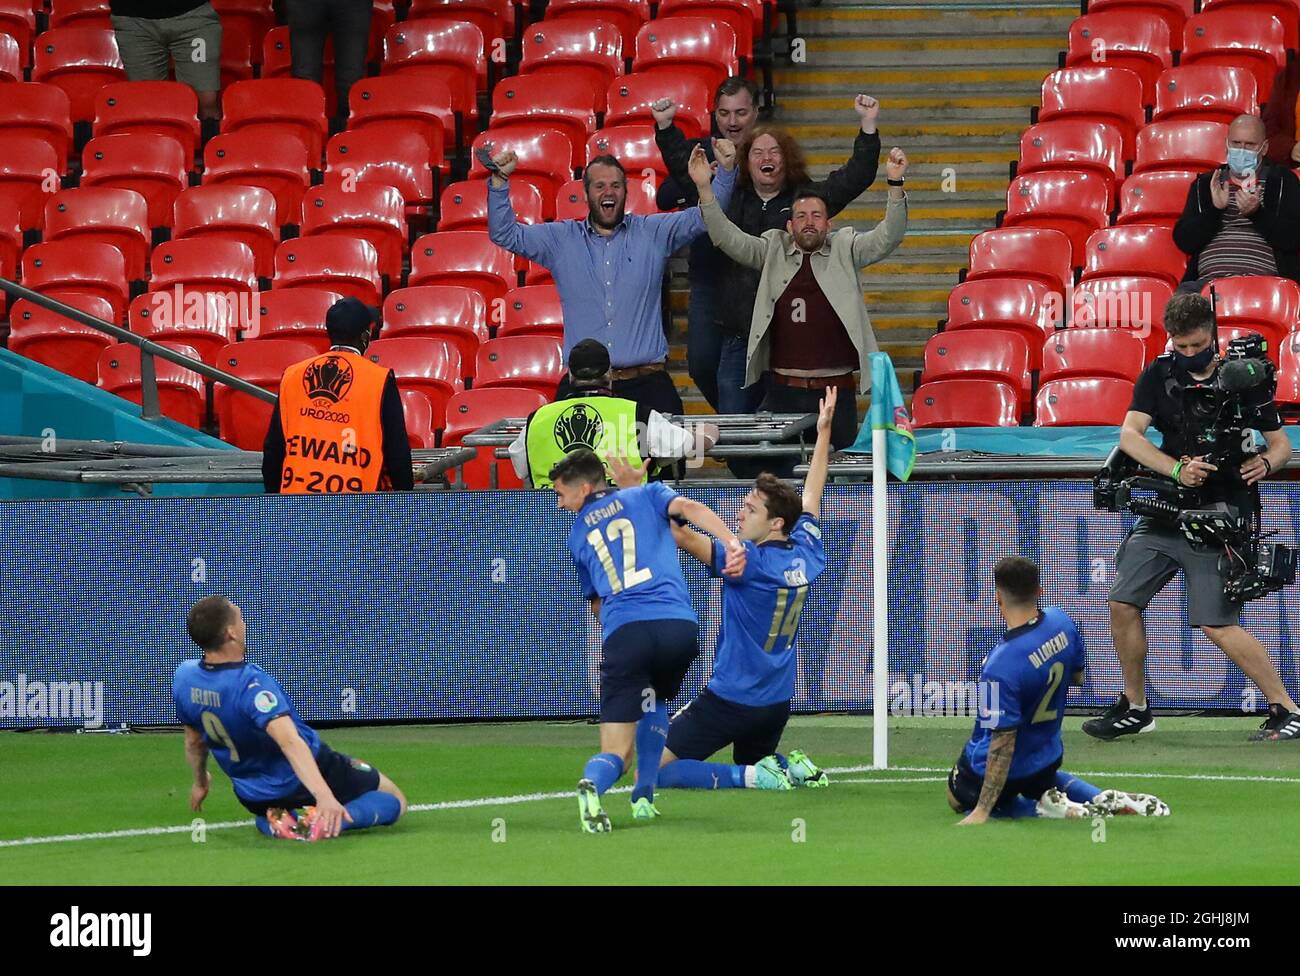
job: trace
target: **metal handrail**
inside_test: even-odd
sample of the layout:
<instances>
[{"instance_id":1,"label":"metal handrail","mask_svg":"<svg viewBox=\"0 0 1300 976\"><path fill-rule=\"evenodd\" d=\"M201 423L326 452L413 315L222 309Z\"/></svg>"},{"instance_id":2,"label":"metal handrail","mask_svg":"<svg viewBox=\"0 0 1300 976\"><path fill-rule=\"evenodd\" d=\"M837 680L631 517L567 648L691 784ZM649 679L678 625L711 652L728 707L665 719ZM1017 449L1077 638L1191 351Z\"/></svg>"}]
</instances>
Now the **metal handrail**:
<instances>
[{"instance_id":1,"label":"metal handrail","mask_svg":"<svg viewBox=\"0 0 1300 976\"><path fill-rule=\"evenodd\" d=\"M206 378L274 405L278 403L278 395L236 376L191 358L67 304L34 291L16 282L0 277L0 290L83 325L96 329L122 342L137 346L141 353L142 418L148 420L161 419L155 368L153 360L155 356L190 370Z\"/></svg>"}]
</instances>

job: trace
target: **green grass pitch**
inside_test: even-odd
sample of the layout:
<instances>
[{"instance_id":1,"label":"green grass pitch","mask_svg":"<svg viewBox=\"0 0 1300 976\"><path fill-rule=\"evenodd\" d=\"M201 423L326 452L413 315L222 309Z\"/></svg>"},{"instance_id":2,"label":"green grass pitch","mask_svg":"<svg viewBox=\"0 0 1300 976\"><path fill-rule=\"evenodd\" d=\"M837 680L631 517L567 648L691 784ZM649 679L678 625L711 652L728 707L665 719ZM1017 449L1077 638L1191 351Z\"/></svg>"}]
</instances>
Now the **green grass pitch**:
<instances>
[{"instance_id":1,"label":"green grass pitch","mask_svg":"<svg viewBox=\"0 0 1300 976\"><path fill-rule=\"evenodd\" d=\"M1300 848L1276 840L1300 799L1300 743L1248 743L1249 719L1159 719L1156 733L1110 743L1093 742L1079 731L1080 718L1066 719L1066 768L1100 785L1156 793L1172 805L1170 819L1116 818L1103 823L1030 820L959 829L943 798L943 779L970 728L967 719L895 719L891 724L891 771L869 772L870 718L825 716L793 719L782 746L803 748L823 766L841 768L829 789L775 793L751 791L659 791L660 820L634 824L624 793L606 798L615 829L605 836L581 834L571 790L597 741L596 729L584 723L517 723L326 730L324 737L333 747L365 759L389 774L417 807L393 828L345 834L339 840L313 845L269 840L249 826L218 827L246 817L214 763L213 786L202 816L210 826L202 843L193 838L187 801L190 781L179 734L88 735L0 733L0 882L24 885L274 883L328 884L547 883L1239 884L1290 883L1300 874ZM174 832L13 844L14 840L181 826Z\"/></svg>"}]
</instances>

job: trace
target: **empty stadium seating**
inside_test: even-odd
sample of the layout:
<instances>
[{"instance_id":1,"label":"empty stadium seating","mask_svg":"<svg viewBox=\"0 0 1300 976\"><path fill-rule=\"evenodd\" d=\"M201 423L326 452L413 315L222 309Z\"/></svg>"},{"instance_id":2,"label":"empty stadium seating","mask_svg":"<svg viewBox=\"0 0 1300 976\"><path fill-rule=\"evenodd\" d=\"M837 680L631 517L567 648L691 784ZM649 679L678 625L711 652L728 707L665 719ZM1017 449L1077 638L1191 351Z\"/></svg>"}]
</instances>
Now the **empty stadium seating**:
<instances>
[{"instance_id":1,"label":"empty stadium seating","mask_svg":"<svg viewBox=\"0 0 1300 976\"><path fill-rule=\"evenodd\" d=\"M232 292L250 295L258 290L254 253L247 245L237 241L188 238L164 242L154 249L151 259L150 292L176 288Z\"/></svg>"},{"instance_id":2,"label":"empty stadium seating","mask_svg":"<svg viewBox=\"0 0 1300 976\"><path fill-rule=\"evenodd\" d=\"M154 366L160 411L164 416L193 428L202 428L206 416L207 404L204 378L192 371L155 355ZM137 346L127 343L109 345L101 352L97 362L97 385L108 392L138 404L142 403L142 354ZM185 343L168 341L161 344L189 358L200 359L197 350Z\"/></svg>"},{"instance_id":3,"label":"empty stadium seating","mask_svg":"<svg viewBox=\"0 0 1300 976\"><path fill-rule=\"evenodd\" d=\"M1079 267L1083 262L1084 247L1089 234L1109 224L1109 188L1105 178L1095 173L1076 171L1055 171L1017 176L1008 188L1007 207L1000 226L1034 226L1059 230L1070 238L1072 246L1072 264Z\"/></svg>"},{"instance_id":4,"label":"empty stadium seating","mask_svg":"<svg viewBox=\"0 0 1300 976\"><path fill-rule=\"evenodd\" d=\"M1202 12L1229 10L1235 12L1246 11L1259 14L1267 14L1277 18L1283 27L1283 42L1286 47L1293 50L1300 46L1300 6L1293 0L1201 0L1200 6Z\"/></svg>"},{"instance_id":5,"label":"empty stadium seating","mask_svg":"<svg viewBox=\"0 0 1300 976\"><path fill-rule=\"evenodd\" d=\"M547 20L527 26L524 31L519 74L554 77L579 78L591 89L595 111L602 113L606 110L606 93L615 77L623 74L624 45L618 26L598 16L574 14L557 20Z\"/></svg>"},{"instance_id":6,"label":"empty stadium seating","mask_svg":"<svg viewBox=\"0 0 1300 976\"><path fill-rule=\"evenodd\" d=\"M1012 333L1025 339L1029 352L1030 369L1039 369L1043 340L1060 322L1065 313L1061 296L1041 282L1028 279L1002 278L986 278L958 284L949 295L946 331L969 329L989 330Z\"/></svg>"},{"instance_id":7,"label":"empty stadium seating","mask_svg":"<svg viewBox=\"0 0 1300 976\"><path fill-rule=\"evenodd\" d=\"M1133 169L1134 174L1160 170L1203 171L1220 166L1225 158L1228 126L1224 123L1204 121L1188 122L1174 120L1149 124L1138 133L1136 144L1136 156Z\"/></svg>"},{"instance_id":8,"label":"empty stadium seating","mask_svg":"<svg viewBox=\"0 0 1300 976\"><path fill-rule=\"evenodd\" d=\"M1116 222L1120 225L1133 224L1156 224L1172 228L1182 213L1187 200L1191 184L1198 174L1189 170L1160 170L1131 175L1123 184L1120 199L1120 213Z\"/></svg>"},{"instance_id":9,"label":"empty stadium seating","mask_svg":"<svg viewBox=\"0 0 1300 976\"><path fill-rule=\"evenodd\" d=\"M650 19L650 4L645 0L550 0L546 6L545 17L547 21L576 17L588 20L595 18L614 25L618 30L624 51L631 52L634 48L637 31Z\"/></svg>"},{"instance_id":10,"label":"empty stadium seating","mask_svg":"<svg viewBox=\"0 0 1300 976\"><path fill-rule=\"evenodd\" d=\"M1197 0L1084 0L1084 13L1101 13L1119 11L1132 15L1154 17L1164 21L1168 28L1171 42L1176 50L1181 50L1183 28L1186 21L1196 12L1195 5Z\"/></svg>"},{"instance_id":11,"label":"empty stadium seating","mask_svg":"<svg viewBox=\"0 0 1300 976\"><path fill-rule=\"evenodd\" d=\"M227 184L192 187L182 192L175 200L173 210L172 234L175 239L189 238L238 241L248 246L254 253L256 273L259 278L270 278L274 272L274 253L280 239L280 225L277 219L275 198L271 191L259 186L248 186L232 183Z\"/></svg>"},{"instance_id":12,"label":"empty stadium seating","mask_svg":"<svg viewBox=\"0 0 1300 976\"><path fill-rule=\"evenodd\" d=\"M1081 67L1101 63L1126 68L1135 72L1143 80L1143 104L1153 104L1156 81L1162 71L1172 66L1171 36L1169 26L1165 21L1146 12L1113 8L1077 18L1070 26L1066 67Z\"/></svg>"},{"instance_id":13,"label":"empty stadium seating","mask_svg":"<svg viewBox=\"0 0 1300 976\"><path fill-rule=\"evenodd\" d=\"M545 395L535 390L510 387L478 388L457 393L446 404L446 423L441 442L444 447L461 445L465 436L499 420L528 417L549 400ZM469 489L482 489L492 486L494 468L496 486L502 488L522 487L522 482L515 474L509 459L496 459L492 447L478 447L476 458L462 467L463 482Z\"/></svg>"},{"instance_id":14,"label":"empty stadium seating","mask_svg":"<svg viewBox=\"0 0 1300 976\"><path fill-rule=\"evenodd\" d=\"M424 235L414 242L411 249L411 267L408 281L410 285L451 284L473 288L483 295L490 313L494 302L500 299L517 281L513 255L491 242L485 231L451 231Z\"/></svg>"},{"instance_id":15,"label":"empty stadium seating","mask_svg":"<svg viewBox=\"0 0 1300 976\"><path fill-rule=\"evenodd\" d=\"M33 47L32 81L51 83L61 88L69 95L72 121L92 121L95 113L95 98L100 88L109 83L126 80L126 74L119 55L114 30L101 28L65 27L48 30L39 36Z\"/></svg>"},{"instance_id":16,"label":"empty stadium seating","mask_svg":"<svg viewBox=\"0 0 1300 976\"><path fill-rule=\"evenodd\" d=\"M1258 115L1257 84L1252 73L1247 68L1224 65L1193 64L1172 68L1162 73L1157 82L1154 121L1203 121L1229 123L1240 114Z\"/></svg>"},{"instance_id":17,"label":"empty stadium seating","mask_svg":"<svg viewBox=\"0 0 1300 976\"><path fill-rule=\"evenodd\" d=\"M413 450L435 448L438 443L438 432L435 422L435 412L433 404L428 395L421 390L407 388L399 391L403 407L405 424L409 445Z\"/></svg>"},{"instance_id":18,"label":"empty stadium seating","mask_svg":"<svg viewBox=\"0 0 1300 976\"><path fill-rule=\"evenodd\" d=\"M281 242L276 252L273 288L320 287L357 298L370 306L379 306L383 289L376 249L369 241L359 238L332 235L311 237Z\"/></svg>"},{"instance_id":19,"label":"empty stadium seating","mask_svg":"<svg viewBox=\"0 0 1300 976\"><path fill-rule=\"evenodd\" d=\"M587 79L581 75L533 74L504 79L495 86L492 98L493 112L489 131L496 132L522 125L527 132L536 131L538 125L558 129L568 138L571 148L570 167L578 170L584 163L583 150L587 140L596 129L595 107L597 100Z\"/></svg>"},{"instance_id":20,"label":"empty stadium seating","mask_svg":"<svg viewBox=\"0 0 1300 976\"><path fill-rule=\"evenodd\" d=\"M497 335L502 337L516 335L545 335L559 340L563 338L564 316L558 290L554 285L527 285L508 291L504 297L503 321L498 324Z\"/></svg>"},{"instance_id":21,"label":"empty stadium seating","mask_svg":"<svg viewBox=\"0 0 1300 976\"><path fill-rule=\"evenodd\" d=\"M1284 338L1296 330L1300 322L1300 286L1286 278L1260 276L1219 278L1204 287L1203 294L1214 297L1217 322L1221 330L1228 328L1250 329L1264 335L1275 358Z\"/></svg>"},{"instance_id":22,"label":"empty stadium seating","mask_svg":"<svg viewBox=\"0 0 1300 976\"><path fill-rule=\"evenodd\" d=\"M36 28L35 10L30 0L0 0L0 32L11 37L18 53L20 70L31 66L32 41Z\"/></svg>"},{"instance_id":23,"label":"empty stadium seating","mask_svg":"<svg viewBox=\"0 0 1300 976\"><path fill-rule=\"evenodd\" d=\"M1139 224L1104 228L1093 233L1086 243L1082 280L1135 275L1146 275L1160 278L1176 289L1184 275L1189 257L1174 244L1171 229L1162 226Z\"/></svg>"},{"instance_id":24,"label":"empty stadium seating","mask_svg":"<svg viewBox=\"0 0 1300 976\"><path fill-rule=\"evenodd\" d=\"M311 188L304 198L301 234L304 238L339 235L367 240L374 246L378 255L380 272L388 277L393 287L400 282L407 239L407 228L402 193L394 187L378 183L358 182L345 187L335 183Z\"/></svg>"},{"instance_id":25,"label":"empty stadium seating","mask_svg":"<svg viewBox=\"0 0 1300 976\"><path fill-rule=\"evenodd\" d=\"M74 152L73 130L70 101L65 91L53 84L18 82L4 85L5 98L0 100L0 137L11 135L29 136L41 139L51 146L57 159L57 171L63 173ZM0 160L11 154L0 152Z\"/></svg>"},{"instance_id":26,"label":"empty stadium seating","mask_svg":"<svg viewBox=\"0 0 1300 976\"><path fill-rule=\"evenodd\" d=\"M1031 278L1042 282L1055 292L1062 293L1073 281L1071 241L1067 235L1055 229L1025 226L1000 228L982 232L973 238L969 246L969 267L963 280L970 281L992 277Z\"/></svg>"},{"instance_id":27,"label":"empty stadium seating","mask_svg":"<svg viewBox=\"0 0 1300 976\"><path fill-rule=\"evenodd\" d=\"M1133 382L1111 377L1075 377L1049 381L1041 386L1036 397L1035 427L1080 426L1117 426L1121 424L1132 400Z\"/></svg>"},{"instance_id":28,"label":"empty stadium seating","mask_svg":"<svg viewBox=\"0 0 1300 976\"><path fill-rule=\"evenodd\" d=\"M1300 334L1292 333L1283 340L1280 349L1280 366L1277 373L1278 385L1275 400L1283 414L1290 420L1294 420L1300 413Z\"/></svg>"},{"instance_id":29,"label":"empty stadium seating","mask_svg":"<svg viewBox=\"0 0 1300 976\"><path fill-rule=\"evenodd\" d=\"M128 133L147 139L155 135L162 135L174 139L181 144L187 169L192 168L200 137L197 96L190 86L174 81L134 81L106 85L97 92L93 131L95 136Z\"/></svg>"},{"instance_id":30,"label":"empty stadium seating","mask_svg":"<svg viewBox=\"0 0 1300 976\"><path fill-rule=\"evenodd\" d=\"M681 16L651 21L638 32L633 67L635 73L679 77L697 78L709 91L714 91L725 79L740 74L738 45L734 30L726 23L714 17Z\"/></svg>"},{"instance_id":31,"label":"empty stadium seating","mask_svg":"<svg viewBox=\"0 0 1300 976\"><path fill-rule=\"evenodd\" d=\"M296 225L300 222L302 197L311 181L310 166L307 150L299 138L289 133L237 132L213 137L205 147L203 185L208 186L230 183L264 187L275 196L277 221L282 225Z\"/></svg>"},{"instance_id":32,"label":"empty stadium seating","mask_svg":"<svg viewBox=\"0 0 1300 976\"><path fill-rule=\"evenodd\" d=\"M1102 122L1115 126L1121 133L1123 158L1128 160L1134 157L1136 133L1146 123L1141 76L1129 69L1104 63L1063 69L1050 73L1042 83L1041 104L1035 121L1045 122L1065 119Z\"/></svg>"},{"instance_id":33,"label":"empty stadium seating","mask_svg":"<svg viewBox=\"0 0 1300 976\"><path fill-rule=\"evenodd\" d=\"M564 371L564 366L560 342L545 335L518 335L490 340L479 348L475 372L475 388L501 386L522 387L535 390L550 399L554 397L559 380Z\"/></svg>"},{"instance_id":34,"label":"empty stadium seating","mask_svg":"<svg viewBox=\"0 0 1300 976\"><path fill-rule=\"evenodd\" d=\"M50 179L50 174L60 172L63 167L53 147L39 137L29 134L11 134L0 131L0 213L15 217L23 230L43 227L47 194L58 187L58 181Z\"/></svg>"},{"instance_id":35,"label":"empty stadium seating","mask_svg":"<svg viewBox=\"0 0 1300 976\"><path fill-rule=\"evenodd\" d=\"M393 290L384 300L382 337L418 336L443 340L457 350L462 370L462 379L471 379L477 353L481 344L489 339L488 309L482 295L476 290L459 285L426 285Z\"/></svg>"},{"instance_id":36,"label":"empty stadium seating","mask_svg":"<svg viewBox=\"0 0 1300 976\"><path fill-rule=\"evenodd\" d=\"M386 31L383 44L383 73L404 76L408 74L431 77L446 84L451 95L453 110L460 112L467 122L478 124L477 91L486 89L487 64L482 31L471 23L437 20L410 20L395 24Z\"/></svg>"},{"instance_id":37,"label":"empty stadium seating","mask_svg":"<svg viewBox=\"0 0 1300 976\"><path fill-rule=\"evenodd\" d=\"M108 243L67 240L32 245L24 252L22 262L23 285L52 298L75 306L78 296L100 297L108 303L111 313L109 321L119 325L125 316L129 293L125 261L121 252Z\"/></svg>"},{"instance_id":38,"label":"empty stadium seating","mask_svg":"<svg viewBox=\"0 0 1300 976\"><path fill-rule=\"evenodd\" d=\"M456 151L464 150L463 118L458 128L451 92L445 80L410 72L405 74L363 78L353 85L349 95L350 115L348 127L356 132L374 124L396 123L410 127L422 135L431 148L431 160L445 176L450 174L450 165L446 157L446 147L455 147Z\"/></svg>"},{"instance_id":39,"label":"empty stadium seating","mask_svg":"<svg viewBox=\"0 0 1300 976\"><path fill-rule=\"evenodd\" d=\"M261 132L265 131L293 133L302 139L313 165L320 159L327 130L325 95L320 85L312 81L296 78L267 78L236 82L223 92L221 132L226 133L245 131Z\"/></svg>"},{"instance_id":40,"label":"empty stadium seating","mask_svg":"<svg viewBox=\"0 0 1300 976\"><path fill-rule=\"evenodd\" d=\"M462 366L456 349L444 340L419 336L402 336L375 340L368 347L365 354L370 360L392 369L400 389L416 389L428 396L433 408L433 426L436 431L445 425L445 408L448 399L462 388Z\"/></svg>"},{"instance_id":41,"label":"empty stadium seating","mask_svg":"<svg viewBox=\"0 0 1300 976\"><path fill-rule=\"evenodd\" d=\"M193 347L205 363L222 369L219 359L222 348L237 340L240 328L250 319L253 296L196 289L193 293L182 293L179 302L174 291L157 291L138 296L131 302L127 323L132 332L157 340L181 341Z\"/></svg>"},{"instance_id":42,"label":"empty stadium seating","mask_svg":"<svg viewBox=\"0 0 1300 976\"><path fill-rule=\"evenodd\" d=\"M316 355L315 349L308 343L288 337L227 345L216 356L217 367L271 392L277 393L285 368ZM274 407L269 403L221 384L214 384L214 406L221 438L243 450L261 451Z\"/></svg>"},{"instance_id":43,"label":"empty stadium seating","mask_svg":"<svg viewBox=\"0 0 1300 976\"><path fill-rule=\"evenodd\" d=\"M49 197L46 203L43 240L49 241L102 242L115 247L124 257L126 277L132 281L144 279L151 242L150 221L146 202L140 194L132 190L108 187L87 186L57 193Z\"/></svg>"},{"instance_id":44,"label":"empty stadium seating","mask_svg":"<svg viewBox=\"0 0 1300 976\"><path fill-rule=\"evenodd\" d=\"M1108 328L1131 332L1145 340L1149 358L1160 352L1165 342L1162 314L1174 288L1164 279L1147 276L1116 276L1083 281L1076 287L1069 328Z\"/></svg>"},{"instance_id":45,"label":"empty stadium seating","mask_svg":"<svg viewBox=\"0 0 1300 976\"><path fill-rule=\"evenodd\" d=\"M933 335L926 344L921 384L950 379L984 379L1003 382L1013 386L1018 392L1020 414L1026 413L1029 409L1032 386L1029 343L1023 334L978 329L962 329Z\"/></svg>"},{"instance_id":46,"label":"empty stadium seating","mask_svg":"<svg viewBox=\"0 0 1300 976\"><path fill-rule=\"evenodd\" d=\"M1044 344L1040 384L1060 378L1109 376L1135 382L1146 362L1146 349L1142 339L1132 334L1114 329L1097 328L1058 330L1047 338Z\"/></svg>"},{"instance_id":47,"label":"empty stadium seating","mask_svg":"<svg viewBox=\"0 0 1300 976\"><path fill-rule=\"evenodd\" d=\"M1018 425L1019 403L1016 389L1007 383L982 379L948 379L926 384L916 391L912 403L914 427L918 429L969 427L1012 427Z\"/></svg>"},{"instance_id":48,"label":"empty stadium seating","mask_svg":"<svg viewBox=\"0 0 1300 976\"><path fill-rule=\"evenodd\" d=\"M98 355L114 341L107 334L90 326L83 325L24 300L17 300L10 310L10 333L7 346L11 351L90 384L96 383ZM116 321L114 309L106 299L88 293L53 296L102 320Z\"/></svg>"},{"instance_id":49,"label":"empty stadium seating","mask_svg":"<svg viewBox=\"0 0 1300 976\"><path fill-rule=\"evenodd\" d=\"M319 288L302 287L284 290L263 291L258 297L256 312L245 335L245 339L294 338L307 342L318 352L325 352L331 344L324 324L329 308L344 297L341 293Z\"/></svg>"},{"instance_id":50,"label":"empty stadium seating","mask_svg":"<svg viewBox=\"0 0 1300 976\"><path fill-rule=\"evenodd\" d=\"M188 185L188 172L192 166L192 159L178 140L167 135L156 134L144 139L133 133L120 132L92 138L83 149L81 186L106 186L134 190L147 201L149 224L155 227L170 227L175 199Z\"/></svg>"},{"instance_id":51,"label":"empty stadium seating","mask_svg":"<svg viewBox=\"0 0 1300 976\"><path fill-rule=\"evenodd\" d=\"M1022 135L1017 173L1026 174L1059 171L1076 171L1094 173L1106 180L1108 190L1107 209L1111 209L1117 196L1118 186L1124 176L1123 140L1120 130L1104 121L1063 119L1031 125Z\"/></svg>"},{"instance_id":52,"label":"empty stadium seating","mask_svg":"<svg viewBox=\"0 0 1300 976\"><path fill-rule=\"evenodd\" d=\"M1267 10L1237 5L1202 12L1189 19L1184 28L1184 40L1180 65L1244 66L1254 73L1260 102L1268 102L1275 76L1287 62L1285 31L1281 22Z\"/></svg>"},{"instance_id":53,"label":"empty stadium seating","mask_svg":"<svg viewBox=\"0 0 1300 976\"><path fill-rule=\"evenodd\" d=\"M615 79L607 93L608 108L604 120L606 126L616 126L635 123L655 124L650 105L662 98L670 98L676 105L674 122L688 139L707 137L711 129L710 101L713 94L700 79L663 73L648 75L635 73Z\"/></svg>"},{"instance_id":54,"label":"empty stadium seating","mask_svg":"<svg viewBox=\"0 0 1300 976\"><path fill-rule=\"evenodd\" d=\"M400 190L410 216L419 215L436 203L439 171L431 163L442 158L442 146L430 146L423 132L395 121L342 132L332 137L326 146L326 180L336 182L341 180L385 184Z\"/></svg>"},{"instance_id":55,"label":"empty stadium seating","mask_svg":"<svg viewBox=\"0 0 1300 976\"><path fill-rule=\"evenodd\" d=\"M486 231L488 226L487 180L470 180L455 183L447 187L442 193L438 226L438 231L463 230ZM509 184L509 192L516 219L520 223L533 224L542 222L544 209L540 193L535 186L528 182L511 180Z\"/></svg>"}]
</instances>

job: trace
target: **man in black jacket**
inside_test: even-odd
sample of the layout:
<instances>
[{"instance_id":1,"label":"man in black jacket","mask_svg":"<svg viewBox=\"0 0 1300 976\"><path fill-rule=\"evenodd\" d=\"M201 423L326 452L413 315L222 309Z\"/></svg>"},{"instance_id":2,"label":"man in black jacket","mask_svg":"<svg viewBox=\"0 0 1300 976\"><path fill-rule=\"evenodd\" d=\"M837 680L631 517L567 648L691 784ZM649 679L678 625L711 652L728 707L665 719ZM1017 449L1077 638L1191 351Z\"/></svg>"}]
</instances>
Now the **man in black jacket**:
<instances>
[{"instance_id":1,"label":"man in black jacket","mask_svg":"<svg viewBox=\"0 0 1300 976\"><path fill-rule=\"evenodd\" d=\"M763 383L744 387L748 337L759 273L736 264L703 239L694 243L690 258L691 305L688 314L688 363L692 379L719 413L752 413L763 399ZM771 229L785 229L794 191L810 184L826 198L832 218L869 187L877 174L881 142L875 126L880 107L876 99L859 94L853 104L861 125L849 160L820 183L809 182L797 143L780 129L750 127L740 146L742 170L726 216L743 231L756 237ZM656 140L670 175L658 192L660 208L694 204L697 200L687 167L693 145L672 122L676 107L671 104L655 114L657 126ZM723 102L720 89L716 122L721 128ZM703 355L711 347L717 357Z\"/></svg>"},{"instance_id":2,"label":"man in black jacket","mask_svg":"<svg viewBox=\"0 0 1300 976\"><path fill-rule=\"evenodd\" d=\"M1289 169L1268 161L1264 122L1254 115L1239 115L1228 128L1227 163L1197 177L1190 187L1185 208L1173 231L1174 242L1191 257L1180 291L1198 291L1215 278L1243 275L1280 276L1300 281L1300 265L1295 254L1300 247L1300 182Z\"/></svg>"}]
</instances>

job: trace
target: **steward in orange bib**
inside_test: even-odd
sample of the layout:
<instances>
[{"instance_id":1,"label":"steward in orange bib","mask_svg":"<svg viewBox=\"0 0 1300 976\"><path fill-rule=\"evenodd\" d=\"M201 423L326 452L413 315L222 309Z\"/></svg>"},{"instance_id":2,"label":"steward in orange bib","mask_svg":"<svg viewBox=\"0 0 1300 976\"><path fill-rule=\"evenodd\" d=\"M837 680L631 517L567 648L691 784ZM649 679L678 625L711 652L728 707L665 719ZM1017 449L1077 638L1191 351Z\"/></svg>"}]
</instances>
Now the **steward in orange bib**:
<instances>
[{"instance_id":1,"label":"steward in orange bib","mask_svg":"<svg viewBox=\"0 0 1300 976\"><path fill-rule=\"evenodd\" d=\"M265 490L269 493L348 493L413 489L411 454L405 426L404 409L393 372L367 359L364 354L377 313L354 297L335 303L327 312L325 324L332 344L330 351L286 368L280 385L278 410L273 412L264 445L262 466Z\"/></svg>"}]
</instances>

